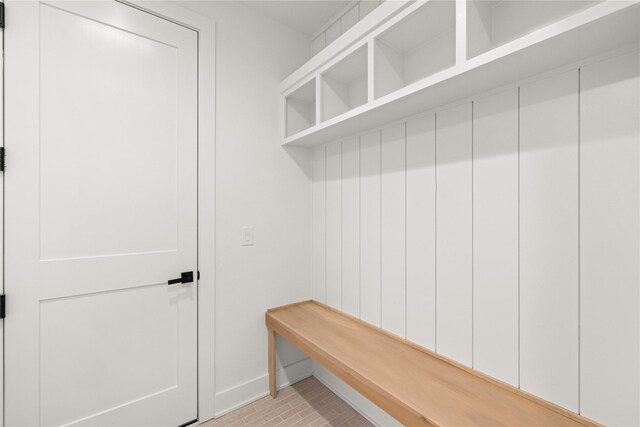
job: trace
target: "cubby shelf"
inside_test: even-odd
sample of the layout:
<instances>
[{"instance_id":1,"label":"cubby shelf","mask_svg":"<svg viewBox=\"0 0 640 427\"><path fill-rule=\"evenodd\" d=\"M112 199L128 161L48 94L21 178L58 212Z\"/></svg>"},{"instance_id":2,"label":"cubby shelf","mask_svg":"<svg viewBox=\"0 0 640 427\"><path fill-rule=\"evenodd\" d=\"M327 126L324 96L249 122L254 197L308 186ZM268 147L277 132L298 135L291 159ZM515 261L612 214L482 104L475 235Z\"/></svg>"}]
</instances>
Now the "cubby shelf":
<instances>
[{"instance_id":1,"label":"cubby shelf","mask_svg":"<svg viewBox=\"0 0 640 427\"><path fill-rule=\"evenodd\" d=\"M368 99L367 56L367 51L366 46L363 46L323 73L321 78L322 84L322 117L323 121L336 117L357 107L366 103Z\"/></svg>"},{"instance_id":2,"label":"cubby shelf","mask_svg":"<svg viewBox=\"0 0 640 427\"><path fill-rule=\"evenodd\" d=\"M467 3L467 57L471 58L509 42L517 39L531 32L570 16L602 1L569 0L544 1L536 0L509 1L505 0L472 0Z\"/></svg>"},{"instance_id":3,"label":"cubby shelf","mask_svg":"<svg viewBox=\"0 0 640 427\"><path fill-rule=\"evenodd\" d=\"M302 87L301 82L319 80L319 94L314 101L321 118L304 129L284 126L282 145L310 146L328 142L389 123L412 115L546 72L583 61L640 43L640 5L637 1L595 1L573 0L563 1L493 0L429 0L425 1L385 2L372 15L372 19L361 21L349 39L337 39L333 49L326 49L286 79L281 86L281 93L286 106L289 97Z\"/></svg>"},{"instance_id":4,"label":"cubby shelf","mask_svg":"<svg viewBox=\"0 0 640 427\"><path fill-rule=\"evenodd\" d=\"M444 69L454 66L456 57L455 44L455 2L434 0L427 2L395 25L375 38L374 60L375 86L375 97L379 98Z\"/></svg>"},{"instance_id":5,"label":"cubby shelf","mask_svg":"<svg viewBox=\"0 0 640 427\"><path fill-rule=\"evenodd\" d=\"M316 95L315 78L294 91L286 97L286 136L292 135L309 128L315 125L316 121Z\"/></svg>"}]
</instances>

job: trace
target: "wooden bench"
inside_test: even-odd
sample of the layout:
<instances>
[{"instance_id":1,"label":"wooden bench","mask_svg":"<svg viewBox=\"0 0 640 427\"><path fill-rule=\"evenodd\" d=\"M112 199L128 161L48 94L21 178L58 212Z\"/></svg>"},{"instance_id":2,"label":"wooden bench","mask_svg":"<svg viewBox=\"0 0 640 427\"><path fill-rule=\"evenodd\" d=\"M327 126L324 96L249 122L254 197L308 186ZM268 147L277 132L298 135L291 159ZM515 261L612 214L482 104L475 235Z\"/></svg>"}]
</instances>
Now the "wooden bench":
<instances>
[{"instance_id":1,"label":"wooden bench","mask_svg":"<svg viewBox=\"0 0 640 427\"><path fill-rule=\"evenodd\" d=\"M276 333L297 347L406 426L583 426L599 426L594 422L478 372L366 323L315 301L306 301L268 310L266 314L266 323L269 333L268 346L270 394L276 397L275 346Z\"/></svg>"}]
</instances>

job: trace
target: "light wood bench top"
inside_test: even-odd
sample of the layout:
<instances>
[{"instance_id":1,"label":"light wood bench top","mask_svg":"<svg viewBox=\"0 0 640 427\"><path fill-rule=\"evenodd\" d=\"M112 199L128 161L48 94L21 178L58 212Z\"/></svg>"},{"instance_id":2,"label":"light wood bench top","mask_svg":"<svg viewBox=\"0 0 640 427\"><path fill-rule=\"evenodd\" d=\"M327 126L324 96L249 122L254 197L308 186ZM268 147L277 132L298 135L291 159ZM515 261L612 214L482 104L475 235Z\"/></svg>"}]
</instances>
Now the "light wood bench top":
<instances>
[{"instance_id":1,"label":"light wood bench top","mask_svg":"<svg viewBox=\"0 0 640 427\"><path fill-rule=\"evenodd\" d=\"M373 326L314 301L306 301L270 310L266 313L266 323L269 331L271 394L275 396L275 333L283 337L405 425L464 426L598 426L598 424L463 366Z\"/></svg>"}]
</instances>

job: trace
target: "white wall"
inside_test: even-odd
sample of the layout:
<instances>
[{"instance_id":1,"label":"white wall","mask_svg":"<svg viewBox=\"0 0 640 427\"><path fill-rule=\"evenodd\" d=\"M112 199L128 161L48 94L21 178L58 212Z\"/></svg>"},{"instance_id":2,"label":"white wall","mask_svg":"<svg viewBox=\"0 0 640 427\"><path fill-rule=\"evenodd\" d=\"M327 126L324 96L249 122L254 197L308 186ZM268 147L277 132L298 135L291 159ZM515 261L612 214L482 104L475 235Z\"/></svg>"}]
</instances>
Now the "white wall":
<instances>
[{"instance_id":1,"label":"white wall","mask_svg":"<svg viewBox=\"0 0 640 427\"><path fill-rule=\"evenodd\" d=\"M314 148L313 198L314 204L314 296L374 324L506 382L607 425L640 425L640 141L640 57L637 51L547 75L375 131ZM366 400L322 368L313 372L378 424L391 424Z\"/></svg>"},{"instance_id":2,"label":"white wall","mask_svg":"<svg viewBox=\"0 0 640 427\"><path fill-rule=\"evenodd\" d=\"M235 2L178 2L183 6L212 18L216 24L216 265L215 361L216 414L220 414L267 393L267 336L263 315L268 308L311 297L311 155L306 150L286 150L279 146L279 82L309 58L310 39ZM311 364L304 355L285 344L279 347L279 359L290 368L289 375L297 377L310 375ZM241 226L254 226L254 246L241 246Z\"/></svg>"}]
</instances>

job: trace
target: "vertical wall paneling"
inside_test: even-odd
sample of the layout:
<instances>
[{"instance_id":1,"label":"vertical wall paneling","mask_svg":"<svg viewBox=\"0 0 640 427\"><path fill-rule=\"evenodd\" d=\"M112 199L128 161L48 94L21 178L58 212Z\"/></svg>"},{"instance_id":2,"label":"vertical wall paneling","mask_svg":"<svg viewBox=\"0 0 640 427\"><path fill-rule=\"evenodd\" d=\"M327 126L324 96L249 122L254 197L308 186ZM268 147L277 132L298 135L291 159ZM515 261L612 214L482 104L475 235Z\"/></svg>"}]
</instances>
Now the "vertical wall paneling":
<instances>
[{"instance_id":1,"label":"vertical wall paneling","mask_svg":"<svg viewBox=\"0 0 640 427\"><path fill-rule=\"evenodd\" d=\"M407 303L407 339L431 350L435 350L435 238L435 208L436 194L435 159L435 114L409 121L406 125L406 223Z\"/></svg>"},{"instance_id":2,"label":"vertical wall paneling","mask_svg":"<svg viewBox=\"0 0 640 427\"><path fill-rule=\"evenodd\" d=\"M350 8L346 13L345 11L344 15L340 18L341 24L341 33L343 34L356 24L359 20L359 5L357 4Z\"/></svg>"},{"instance_id":3,"label":"vertical wall paneling","mask_svg":"<svg viewBox=\"0 0 640 427\"><path fill-rule=\"evenodd\" d=\"M640 425L640 54L638 50L530 83L364 135L313 149L313 297L330 305L554 403L608 425Z\"/></svg>"},{"instance_id":4,"label":"vertical wall paneling","mask_svg":"<svg viewBox=\"0 0 640 427\"><path fill-rule=\"evenodd\" d=\"M342 309L342 217L341 213L342 193L342 144L339 142L327 145L326 150L326 268L326 301L328 305L337 309Z\"/></svg>"},{"instance_id":5,"label":"vertical wall paneling","mask_svg":"<svg viewBox=\"0 0 640 427\"><path fill-rule=\"evenodd\" d=\"M405 122L382 130L382 215L381 219L382 229L382 327L387 330L402 337L406 337L406 260L405 253L406 195Z\"/></svg>"},{"instance_id":6,"label":"vertical wall paneling","mask_svg":"<svg viewBox=\"0 0 640 427\"><path fill-rule=\"evenodd\" d=\"M436 348L438 352L469 366L472 366L472 146L471 103L437 113L436 124L437 208L437 337Z\"/></svg>"},{"instance_id":7,"label":"vertical wall paneling","mask_svg":"<svg viewBox=\"0 0 640 427\"><path fill-rule=\"evenodd\" d=\"M377 1L364 0L359 2L359 17L360 21L362 19L374 10L379 4Z\"/></svg>"},{"instance_id":8,"label":"vertical wall paneling","mask_svg":"<svg viewBox=\"0 0 640 427\"><path fill-rule=\"evenodd\" d=\"M312 215L313 219L312 270L313 274L312 283L312 298L321 302L325 302L326 288L326 215L325 196L326 192L325 175L325 155L326 151L325 146L318 146L313 149Z\"/></svg>"},{"instance_id":9,"label":"vertical wall paneling","mask_svg":"<svg viewBox=\"0 0 640 427\"><path fill-rule=\"evenodd\" d=\"M318 53L324 49L326 45L325 34L326 33L322 33L312 40L312 56L316 55Z\"/></svg>"},{"instance_id":10,"label":"vertical wall paneling","mask_svg":"<svg viewBox=\"0 0 640 427\"><path fill-rule=\"evenodd\" d=\"M579 290L578 279L578 74L577 70L523 86L520 93L520 267L521 388L573 411L578 411L578 294Z\"/></svg>"},{"instance_id":11,"label":"vertical wall paneling","mask_svg":"<svg viewBox=\"0 0 640 427\"><path fill-rule=\"evenodd\" d=\"M343 141L342 148L342 309L349 314L360 317L360 154L359 150L360 142L359 137Z\"/></svg>"},{"instance_id":12,"label":"vertical wall paneling","mask_svg":"<svg viewBox=\"0 0 640 427\"><path fill-rule=\"evenodd\" d=\"M473 106L473 345L473 367L517 387L518 383L518 261L518 88L474 101Z\"/></svg>"},{"instance_id":13,"label":"vertical wall paneling","mask_svg":"<svg viewBox=\"0 0 640 427\"><path fill-rule=\"evenodd\" d=\"M341 35L341 23L339 19L329 27L325 32L325 45L327 46L329 45Z\"/></svg>"},{"instance_id":14,"label":"vertical wall paneling","mask_svg":"<svg viewBox=\"0 0 640 427\"><path fill-rule=\"evenodd\" d=\"M581 68L580 99L580 375L581 413L606 425L640 425L640 326L638 319L640 291L640 252L638 243L640 236L640 81L639 77L640 57L636 52Z\"/></svg>"},{"instance_id":15,"label":"vertical wall paneling","mask_svg":"<svg viewBox=\"0 0 640 427\"><path fill-rule=\"evenodd\" d=\"M360 161L361 165L361 203L360 207L361 241L361 319L377 326L381 326L381 296L380 292L381 280L381 215L381 147L380 132L374 132L361 137Z\"/></svg>"}]
</instances>

